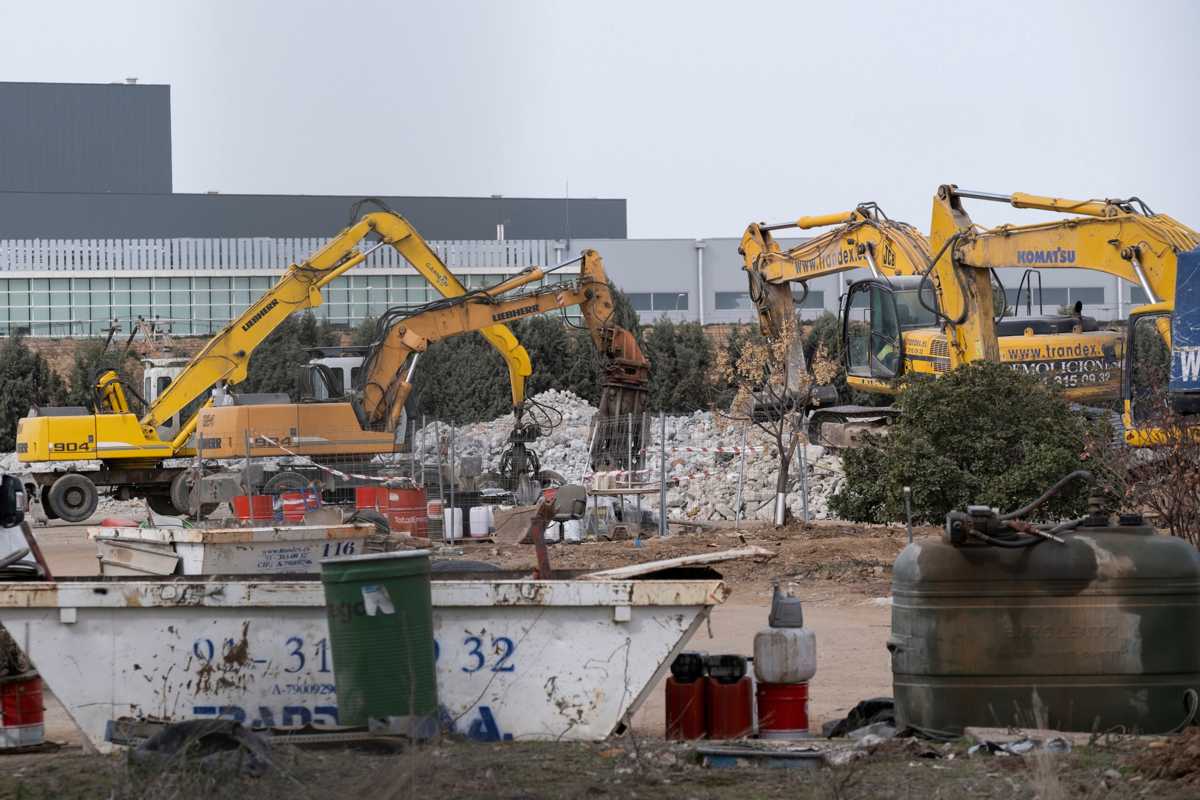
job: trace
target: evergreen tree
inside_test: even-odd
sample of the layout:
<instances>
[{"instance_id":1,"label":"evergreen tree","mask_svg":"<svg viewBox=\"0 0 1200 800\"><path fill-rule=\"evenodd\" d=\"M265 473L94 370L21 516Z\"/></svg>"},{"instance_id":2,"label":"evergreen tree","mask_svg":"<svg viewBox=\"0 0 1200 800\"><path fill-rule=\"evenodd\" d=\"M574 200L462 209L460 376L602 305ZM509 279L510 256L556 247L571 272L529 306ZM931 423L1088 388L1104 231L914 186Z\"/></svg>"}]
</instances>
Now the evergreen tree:
<instances>
[{"instance_id":1,"label":"evergreen tree","mask_svg":"<svg viewBox=\"0 0 1200 800\"><path fill-rule=\"evenodd\" d=\"M69 388L63 401L66 405L83 407L93 409L95 402L95 382L101 373L108 370L115 370L127 380L139 365L135 355L127 352L122 360L122 351L110 348L105 339L97 339L79 340L76 344L69 380ZM130 402L136 398L129 397Z\"/></svg>"},{"instance_id":2,"label":"evergreen tree","mask_svg":"<svg viewBox=\"0 0 1200 800\"><path fill-rule=\"evenodd\" d=\"M41 355L30 350L20 336L6 338L0 349L0 449L10 453L15 447L17 421L28 414L32 406L49 406L62 404L65 391L64 383L50 368L48 363Z\"/></svg>"},{"instance_id":3,"label":"evergreen tree","mask_svg":"<svg viewBox=\"0 0 1200 800\"><path fill-rule=\"evenodd\" d=\"M294 315L285 320L255 350L250 359L247 379L236 387L236 391L244 393L286 393L296 400L296 368L308 362L307 348L336 345L339 336L330 326L320 321L309 311L298 317Z\"/></svg>"}]
</instances>

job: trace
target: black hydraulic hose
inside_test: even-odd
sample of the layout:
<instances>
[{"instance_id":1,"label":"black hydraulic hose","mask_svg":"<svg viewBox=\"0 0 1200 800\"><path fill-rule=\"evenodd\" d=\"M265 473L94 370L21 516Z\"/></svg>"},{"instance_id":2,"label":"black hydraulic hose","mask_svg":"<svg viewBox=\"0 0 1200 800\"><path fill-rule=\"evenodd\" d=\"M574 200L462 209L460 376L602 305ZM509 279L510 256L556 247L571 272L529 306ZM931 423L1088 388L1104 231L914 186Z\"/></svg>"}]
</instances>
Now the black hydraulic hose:
<instances>
[{"instance_id":1,"label":"black hydraulic hose","mask_svg":"<svg viewBox=\"0 0 1200 800\"><path fill-rule=\"evenodd\" d=\"M924 290L936 264L945 253L947 249L955 243L961 236L961 231L951 236L942 246L929 264L929 268L922 274L921 282L918 288L918 300L925 309L950 326L955 326L965 322L967 314L965 307L958 320L952 320L938 309L927 304L924 298ZM965 297L966 293L960 282L960 289Z\"/></svg>"},{"instance_id":2,"label":"black hydraulic hose","mask_svg":"<svg viewBox=\"0 0 1200 800\"><path fill-rule=\"evenodd\" d=\"M998 538L973 530L972 535L993 546L1014 549L1029 547L1045 541L1042 537L1036 536L1015 537L1011 539Z\"/></svg>"},{"instance_id":3,"label":"black hydraulic hose","mask_svg":"<svg viewBox=\"0 0 1200 800\"><path fill-rule=\"evenodd\" d=\"M1090 482L1095 479L1089 470L1076 470L1061 479L1038 498L1029 504L1014 511L999 515L999 520L1010 520L1027 515L1060 492L1067 484L1078 478Z\"/></svg>"}]
</instances>

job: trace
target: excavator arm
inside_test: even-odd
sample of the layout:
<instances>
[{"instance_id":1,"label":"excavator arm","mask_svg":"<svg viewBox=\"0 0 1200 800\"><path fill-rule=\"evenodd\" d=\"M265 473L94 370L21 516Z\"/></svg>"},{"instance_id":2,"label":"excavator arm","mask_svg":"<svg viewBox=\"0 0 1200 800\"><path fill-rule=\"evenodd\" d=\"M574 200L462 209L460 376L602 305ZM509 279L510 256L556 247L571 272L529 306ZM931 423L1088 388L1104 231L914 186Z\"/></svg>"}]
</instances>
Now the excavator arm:
<instances>
[{"instance_id":1,"label":"excavator arm","mask_svg":"<svg viewBox=\"0 0 1200 800\"><path fill-rule=\"evenodd\" d=\"M768 339L778 340L795 318L795 307L790 284L796 282L806 286L808 280L861 268L869 269L874 277L919 274L926 269L929 259L929 246L924 236L912 226L888 218L875 203L861 203L852 211L801 217L793 222L775 224L753 223L745 230L739 248L749 283L749 294L758 314L761 333ZM837 226L785 252L773 236L774 231L785 229L809 230L829 226ZM789 372L804 368L803 352L798 337L789 354Z\"/></svg>"},{"instance_id":2,"label":"excavator arm","mask_svg":"<svg viewBox=\"0 0 1200 800\"><path fill-rule=\"evenodd\" d=\"M445 297L461 296L466 290L409 222L396 213L386 210L366 214L302 263L291 265L279 281L236 319L215 335L147 410L140 423L149 436L164 422L220 381L235 385L245 379L251 354L285 319L298 310L318 307L322 302L321 289L341 275L364 262L373 251L385 245L393 246ZM531 372L528 355L505 325L497 323L488 326L480 331L505 359L512 380L514 405L523 400L524 380ZM372 246L359 250L358 245L372 233L381 240Z\"/></svg>"},{"instance_id":3,"label":"excavator arm","mask_svg":"<svg viewBox=\"0 0 1200 800\"><path fill-rule=\"evenodd\" d=\"M429 304L415 313L396 319L367 354L354 401L360 420L365 426L394 430L412 388L410 381L418 355L435 341L561 309L579 306L597 352L601 355L606 382L644 392L648 379L648 365L631 333L612 324L613 302L601 260L594 250L584 252L579 279L508 297L508 293L542 279L549 272L535 267L489 288Z\"/></svg>"},{"instance_id":4,"label":"excavator arm","mask_svg":"<svg viewBox=\"0 0 1200 800\"><path fill-rule=\"evenodd\" d=\"M367 355L353 402L361 425L394 431L412 389L411 380L417 358L435 341L573 306L578 306L600 362L601 394L597 428L619 438L624 449L630 433L603 422L639 419L645 407L650 368L633 334L615 323L613 299L600 255L591 249L582 253L580 276L574 280L511 296L510 292L542 279L550 270L534 268L494 286L458 297L432 303L415 313L395 319ZM593 452L609 452L601 448L607 433L601 433L593 444Z\"/></svg>"},{"instance_id":5,"label":"excavator arm","mask_svg":"<svg viewBox=\"0 0 1200 800\"><path fill-rule=\"evenodd\" d=\"M982 359L998 360L989 270L1002 268L1041 269L1087 269L1111 274L1141 287L1152 304L1174 305L1178 256L1200 245L1200 234L1165 215L1144 214L1134 209L1135 201L1076 201L1023 194L1003 195L961 190L952 185L943 185L934 200L930 241L936 257L931 274L943 316L951 329L951 365ZM1015 207L1076 213L1084 216L1032 225L978 229L960 203L965 198L1006 202Z\"/></svg>"}]
</instances>

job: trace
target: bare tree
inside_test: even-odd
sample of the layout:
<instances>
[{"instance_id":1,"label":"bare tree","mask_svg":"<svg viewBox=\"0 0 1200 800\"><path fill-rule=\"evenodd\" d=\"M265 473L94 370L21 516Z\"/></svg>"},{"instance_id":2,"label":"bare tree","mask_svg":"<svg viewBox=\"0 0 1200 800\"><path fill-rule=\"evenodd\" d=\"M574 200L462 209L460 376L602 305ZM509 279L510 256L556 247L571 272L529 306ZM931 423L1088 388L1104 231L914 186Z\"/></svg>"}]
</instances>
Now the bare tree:
<instances>
[{"instance_id":1,"label":"bare tree","mask_svg":"<svg viewBox=\"0 0 1200 800\"><path fill-rule=\"evenodd\" d=\"M778 462L773 523L778 527L788 523L790 516L787 499L791 463L804 432L804 423L815 386L831 385L838 372L837 365L829 358L824 346L819 347L812 360L811 370L805 369L802 360L798 363L795 355L800 349L800 328L794 320L786 324L780 336L771 340L752 339L744 343L739 354L732 356L726 349L720 352L716 367L717 376L737 388L728 416L737 420L748 421L774 441Z\"/></svg>"},{"instance_id":2,"label":"bare tree","mask_svg":"<svg viewBox=\"0 0 1200 800\"><path fill-rule=\"evenodd\" d=\"M1152 514L1159 528L1200 547L1200 428L1196 421L1178 413L1163 394L1138 399L1140 411L1136 423L1141 429L1154 431L1155 445L1143 448L1128 447L1106 428L1096 433L1088 443L1086 456L1101 488L1120 509Z\"/></svg>"}]
</instances>

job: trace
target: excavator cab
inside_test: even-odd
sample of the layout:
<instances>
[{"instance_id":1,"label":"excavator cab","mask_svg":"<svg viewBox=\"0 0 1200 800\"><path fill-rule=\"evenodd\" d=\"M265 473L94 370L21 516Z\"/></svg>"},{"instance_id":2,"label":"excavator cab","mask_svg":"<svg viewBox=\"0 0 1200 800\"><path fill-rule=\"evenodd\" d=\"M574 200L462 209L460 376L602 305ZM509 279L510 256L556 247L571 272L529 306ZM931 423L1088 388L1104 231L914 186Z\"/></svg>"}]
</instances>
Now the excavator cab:
<instances>
[{"instance_id":1,"label":"excavator cab","mask_svg":"<svg viewBox=\"0 0 1200 800\"><path fill-rule=\"evenodd\" d=\"M904 372L904 333L911 330L936 327L936 319L933 313L920 302L921 279L914 277L870 278L854 282L848 289L842 315L843 355L848 376L888 381L897 378Z\"/></svg>"}]
</instances>

